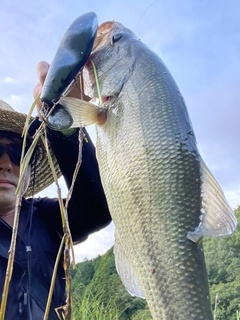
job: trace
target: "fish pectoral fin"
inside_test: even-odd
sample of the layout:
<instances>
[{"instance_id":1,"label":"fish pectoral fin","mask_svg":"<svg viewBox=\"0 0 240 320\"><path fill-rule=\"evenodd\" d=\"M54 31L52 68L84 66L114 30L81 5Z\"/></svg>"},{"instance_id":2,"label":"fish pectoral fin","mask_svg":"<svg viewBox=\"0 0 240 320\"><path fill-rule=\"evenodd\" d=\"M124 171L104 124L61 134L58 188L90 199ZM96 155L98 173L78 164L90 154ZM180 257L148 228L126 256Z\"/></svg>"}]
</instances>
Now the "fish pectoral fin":
<instances>
[{"instance_id":1,"label":"fish pectoral fin","mask_svg":"<svg viewBox=\"0 0 240 320\"><path fill-rule=\"evenodd\" d=\"M59 102L63 108L64 108L71 114L73 121L73 123L71 127L83 127L91 125L96 123L99 124L103 124L106 120L106 116L107 110L103 108L101 108L89 102L79 99L71 97L62 97Z\"/></svg>"},{"instance_id":2,"label":"fish pectoral fin","mask_svg":"<svg viewBox=\"0 0 240 320\"><path fill-rule=\"evenodd\" d=\"M191 241L197 242L201 237L206 236L211 236L215 237L231 235L235 230L237 226L237 220L233 211L227 201L222 190L202 159L200 159L201 170L202 188L201 194L202 198L202 220L197 228L193 232L189 232L187 236Z\"/></svg>"},{"instance_id":3,"label":"fish pectoral fin","mask_svg":"<svg viewBox=\"0 0 240 320\"><path fill-rule=\"evenodd\" d=\"M139 297L144 299L146 297L145 296L141 287L135 271L134 267L132 263L129 259L123 246L117 230L115 228L115 242L114 247L115 263L117 271L123 284L130 295Z\"/></svg>"}]
</instances>

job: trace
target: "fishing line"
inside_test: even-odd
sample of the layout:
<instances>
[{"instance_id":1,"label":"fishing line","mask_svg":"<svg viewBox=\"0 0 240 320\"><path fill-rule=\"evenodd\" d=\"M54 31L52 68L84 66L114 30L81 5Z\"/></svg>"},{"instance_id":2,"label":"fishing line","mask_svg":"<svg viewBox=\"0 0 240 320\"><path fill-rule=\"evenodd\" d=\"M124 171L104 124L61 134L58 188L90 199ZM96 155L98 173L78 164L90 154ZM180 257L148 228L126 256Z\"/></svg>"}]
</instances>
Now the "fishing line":
<instances>
[{"instance_id":1,"label":"fishing line","mask_svg":"<svg viewBox=\"0 0 240 320\"><path fill-rule=\"evenodd\" d=\"M160 1L158 0L156 0L156 1L150 4L146 9L137 23L132 29L134 30L139 24L145 15L149 8L155 4L156 3Z\"/></svg>"},{"instance_id":2,"label":"fishing line","mask_svg":"<svg viewBox=\"0 0 240 320\"><path fill-rule=\"evenodd\" d=\"M33 167L32 194L31 204L30 211L29 227L28 234L27 244L26 248L27 256L27 267L28 281L27 304L29 320L32 320L32 316L30 300L31 294L31 254L32 250L31 245L31 232L32 228L33 212L34 197L35 189L36 168L37 157L36 154L35 154L33 162Z\"/></svg>"}]
</instances>

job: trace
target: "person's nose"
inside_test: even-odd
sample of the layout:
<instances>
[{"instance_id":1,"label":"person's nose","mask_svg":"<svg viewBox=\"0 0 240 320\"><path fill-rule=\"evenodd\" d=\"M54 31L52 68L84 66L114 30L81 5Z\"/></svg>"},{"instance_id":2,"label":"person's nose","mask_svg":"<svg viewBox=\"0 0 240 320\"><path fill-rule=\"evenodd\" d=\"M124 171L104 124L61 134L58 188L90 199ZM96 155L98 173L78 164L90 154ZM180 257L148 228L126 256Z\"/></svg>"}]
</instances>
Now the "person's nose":
<instances>
[{"instance_id":1,"label":"person's nose","mask_svg":"<svg viewBox=\"0 0 240 320\"><path fill-rule=\"evenodd\" d=\"M12 169L12 163L10 158L7 152L5 150L2 155L1 157L0 155L0 170L7 171L11 171Z\"/></svg>"}]
</instances>

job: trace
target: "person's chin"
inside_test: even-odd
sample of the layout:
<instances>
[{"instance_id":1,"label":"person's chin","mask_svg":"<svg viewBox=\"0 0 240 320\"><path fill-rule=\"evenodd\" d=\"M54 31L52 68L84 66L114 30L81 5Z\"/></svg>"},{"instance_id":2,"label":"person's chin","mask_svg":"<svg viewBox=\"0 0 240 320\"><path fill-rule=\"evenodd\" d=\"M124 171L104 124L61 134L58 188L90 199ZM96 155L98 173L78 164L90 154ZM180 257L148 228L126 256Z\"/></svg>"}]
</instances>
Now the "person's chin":
<instances>
[{"instance_id":1,"label":"person's chin","mask_svg":"<svg viewBox=\"0 0 240 320\"><path fill-rule=\"evenodd\" d=\"M17 188L13 185L8 185L0 184L0 201L1 203L1 199L8 198L15 200L16 198L16 193L15 195L16 189Z\"/></svg>"}]
</instances>

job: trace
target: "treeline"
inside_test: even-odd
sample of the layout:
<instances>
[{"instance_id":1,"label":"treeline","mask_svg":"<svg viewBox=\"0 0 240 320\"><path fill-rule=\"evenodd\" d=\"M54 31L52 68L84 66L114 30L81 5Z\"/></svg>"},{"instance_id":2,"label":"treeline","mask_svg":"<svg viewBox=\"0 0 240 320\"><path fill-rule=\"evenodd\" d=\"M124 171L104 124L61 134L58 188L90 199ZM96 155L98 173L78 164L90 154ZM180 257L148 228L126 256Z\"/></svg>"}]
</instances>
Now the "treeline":
<instances>
[{"instance_id":1,"label":"treeline","mask_svg":"<svg viewBox=\"0 0 240 320\"><path fill-rule=\"evenodd\" d=\"M123 286L115 268L113 249L110 249L105 255L77 264L77 268L71 271L72 277L73 320L109 320L113 319L126 320L151 320L152 318L145 300L130 296ZM216 320L237 320L237 312L239 312L240 305L240 233L239 228L232 237L216 238L204 238L204 248L209 280L212 306L213 311ZM240 220L240 206L235 212L239 222Z\"/></svg>"},{"instance_id":2,"label":"treeline","mask_svg":"<svg viewBox=\"0 0 240 320\"><path fill-rule=\"evenodd\" d=\"M73 320L103 320L109 320L114 319L129 320L152 319L145 300L130 296L122 284L115 267L113 249L110 249L106 254L100 257L77 264L77 268L71 271L72 277Z\"/></svg>"},{"instance_id":3,"label":"treeline","mask_svg":"<svg viewBox=\"0 0 240 320\"><path fill-rule=\"evenodd\" d=\"M237 320L237 313L240 309L240 226L238 226L237 231L232 236L219 238L204 238L204 249L206 262L207 266L210 289L211 299L213 310L216 308L216 320ZM237 218L240 222L240 207L235 211Z\"/></svg>"}]
</instances>

